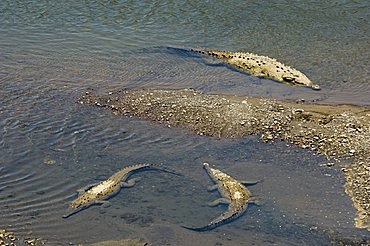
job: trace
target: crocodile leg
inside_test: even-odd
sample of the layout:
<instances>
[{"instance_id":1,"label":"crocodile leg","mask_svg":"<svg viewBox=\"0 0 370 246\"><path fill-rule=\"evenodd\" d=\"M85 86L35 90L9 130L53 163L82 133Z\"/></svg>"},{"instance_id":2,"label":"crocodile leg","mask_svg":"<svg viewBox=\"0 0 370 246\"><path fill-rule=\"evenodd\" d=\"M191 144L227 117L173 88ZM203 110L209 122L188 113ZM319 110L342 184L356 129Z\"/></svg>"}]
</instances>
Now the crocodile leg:
<instances>
[{"instance_id":1,"label":"crocodile leg","mask_svg":"<svg viewBox=\"0 0 370 246\"><path fill-rule=\"evenodd\" d=\"M99 183L90 184L77 190L77 191L79 195L85 193L86 191L94 186L98 185L100 183L98 182Z\"/></svg>"},{"instance_id":2,"label":"crocodile leg","mask_svg":"<svg viewBox=\"0 0 370 246\"><path fill-rule=\"evenodd\" d=\"M211 185L207 187L207 191L211 192L214 191L218 189L218 185Z\"/></svg>"},{"instance_id":3,"label":"crocodile leg","mask_svg":"<svg viewBox=\"0 0 370 246\"><path fill-rule=\"evenodd\" d=\"M111 203L108 201L102 200L98 200L94 202L94 204L98 204L102 205L103 208L106 208L111 206Z\"/></svg>"},{"instance_id":4,"label":"crocodile leg","mask_svg":"<svg viewBox=\"0 0 370 246\"><path fill-rule=\"evenodd\" d=\"M259 197L254 196L252 197L248 200L248 203L251 203L256 205L259 206L263 205L263 203L260 199Z\"/></svg>"},{"instance_id":5,"label":"crocodile leg","mask_svg":"<svg viewBox=\"0 0 370 246\"><path fill-rule=\"evenodd\" d=\"M252 180L246 180L242 181L238 181L242 184L245 185L254 185L261 182L261 180L256 180L250 181Z\"/></svg>"},{"instance_id":6,"label":"crocodile leg","mask_svg":"<svg viewBox=\"0 0 370 246\"><path fill-rule=\"evenodd\" d=\"M230 204L230 200L229 200L225 198L219 198L212 202L209 202L208 205L209 206L213 207L218 205L221 204Z\"/></svg>"},{"instance_id":7,"label":"crocodile leg","mask_svg":"<svg viewBox=\"0 0 370 246\"><path fill-rule=\"evenodd\" d=\"M129 188L134 186L136 183L136 182L140 180L140 178L133 178L125 182L122 182L120 183L121 187Z\"/></svg>"}]
</instances>

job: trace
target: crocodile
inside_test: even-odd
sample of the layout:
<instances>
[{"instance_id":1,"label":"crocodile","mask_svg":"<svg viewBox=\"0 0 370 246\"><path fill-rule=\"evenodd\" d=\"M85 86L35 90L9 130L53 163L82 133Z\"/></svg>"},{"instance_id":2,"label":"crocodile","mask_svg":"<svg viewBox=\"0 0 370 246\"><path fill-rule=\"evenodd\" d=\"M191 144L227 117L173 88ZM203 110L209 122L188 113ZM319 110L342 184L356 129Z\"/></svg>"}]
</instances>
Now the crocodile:
<instances>
[{"instance_id":1,"label":"crocodile","mask_svg":"<svg viewBox=\"0 0 370 246\"><path fill-rule=\"evenodd\" d=\"M177 175L181 175L176 172L167 168L161 166L157 166L152 164L138 164L126 167L119 171L114 174L106 180L101 182L88 185L78 190L78 196L75 200L70 203L67 214L63 215L63 218L67 218L93 205L98 205L102 204L108 206L109 204L108 199L114 196L119 193L120 189L124 187L127 188L134 186L138 179L139 178L133 178L128 180L130 176L136 172L148 170L158 170Z\"/></svg>"},{"instance_id":2,"label":"crocodile","mask_svg":"<svg viewBox=\"0 0 370 246\"><path fill-rule=\"evenodd\" d=\"M245 52L233 52L225 51L205 50L191 49L192 52L194 52L212 56L220 59L231 65L249 73L258 77L262 77L272 79L276 81L290 85L298 86L302 86L309 87L315 90L320 90L320 86L311 81L305 74L295 69L281 63L276 60L276 59L251 53Z\"/></svg>"},{"instance_id":3,"label":"crocodile","mask_svg":"<svg viewBox=\"0 0 370 246\"><path fill-rule=\"evenodd\" d=\"M247 208L249 203L256 203L258 202L257 198L252 196L251 192L247 189L245 185L252 185L257 183L260 181L238 181L226 174L217 169L211 168L208 163L204 163L203 167L206 171L211 179L215 184L209 187L208 190L211 191L218 190L222 197L208 204L210 206L216 206L220 204L228 204L228 209L205 226L196 228L184 226L182 227L195 231L208 231L213 229L219 226L230 222L241 216L245 212Z\"/></svg>"}]
</instances>

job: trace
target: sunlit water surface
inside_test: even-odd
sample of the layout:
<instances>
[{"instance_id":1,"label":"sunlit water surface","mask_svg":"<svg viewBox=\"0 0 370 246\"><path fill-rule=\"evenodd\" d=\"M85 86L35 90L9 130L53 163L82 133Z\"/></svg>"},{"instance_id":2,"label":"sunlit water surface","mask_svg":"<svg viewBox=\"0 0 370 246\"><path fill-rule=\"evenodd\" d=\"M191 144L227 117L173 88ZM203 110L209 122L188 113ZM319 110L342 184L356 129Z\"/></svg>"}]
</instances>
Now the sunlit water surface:
<instances>
[{"instance_id":1,"label":"sunlit water surface","mask_svg":"<svg viewBox=\"0 0 370 246\"><path fill-rule=\"evenodd\" d=\"M208 93L265 96L282 99L302 99L327 103L345 103L369 105L370 6L368 1L308 1L300 2L278 1L272 4L261 1L220 1L216 2L150 1L146 2L126 1L0 1L0 228L6 228L20 235L45 238L49 244L88 243L111 239L142 238L156 245L166 244L177 245L231 245L271 244L282 245L326 245L334 238L369 239L369 232L353 228L353 220L356 212L344 190L344 179L338 167L327 168L320 165L328 162L325 158L281 142L266 144L259 141L257 136L240 139L222 139L197 136L185 130L169 128L132 118L113 116L109 111L77 104L76 99L88 88L104 93L112 90L146 88L193 88ZM202 169L202 162L208 162L238 179L264 180L249 188L263 203L259 206L251 206L242 217L231 223L206 233L191 232L180 226L203 226L223 211L226 207L207 208L206 203L218 198L217 193L208 193L205 188L212 183ZM188 52L186 48L193 47L214 49L247 51L274 57L304 72L322 87L321 91L292 87L242 73L218 61ZM132 188L123 190L111 200L111 206L107 208L94 206L67 219L62 218L69 204L76 196L75 191L80 187L103 180L126 166L143 162L161 164L184 173L183 177L157 172L140 173L141 181Z\"/></svg>"}]
</instances>

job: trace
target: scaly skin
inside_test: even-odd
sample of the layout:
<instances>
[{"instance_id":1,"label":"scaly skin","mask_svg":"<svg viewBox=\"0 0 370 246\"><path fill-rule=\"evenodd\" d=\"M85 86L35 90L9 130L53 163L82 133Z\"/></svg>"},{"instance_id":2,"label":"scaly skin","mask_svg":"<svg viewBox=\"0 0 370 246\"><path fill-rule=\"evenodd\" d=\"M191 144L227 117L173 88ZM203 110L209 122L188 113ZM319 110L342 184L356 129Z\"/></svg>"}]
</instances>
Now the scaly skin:
<instances>
[{"instance_id":1,"label":"scaly skin","mask_svg":"<svg viewBox=\"0 0 370 246\"><path fill-rule=\"evenodd\" d=\"M77 191L78 195L77 199L71 202L69 206L69 210L67 214L62 217L67 218L76 213L93 205L103 204L107 204L109 202L105 200L107 200L115 195L119 192L122 187L131 187L136 183L136 179L127 180L132 174L139 171L152 170L157 170L175 174L178 175L177 173L169 169L163 167L157 166L150 164L140 164L136 165L129 166L119 171L106 180L96 184L89 185Z\"/></svg>"},{"instance_id":2,"label":"scaly skin","mask_svg":"<svg viewBox=\"0 0 370 246\"><path fill-rule=\"evenodd\" d=\"M212 180L215 184L212 190L217 189L223 198L215 200L214 202L210 203L212 207L222 203L229 204L227 211L211 221L207 226L197 228L183 227L195 231L207 231L229 222L237 218L243 214L246 210L249 202L250 203L256 202L255 201L250 191L240 182L236 180L230 176L224 173L217 169L211 168L208 163L204 163L203 166ZM248 184L255 184L258 182L242 182Z\"/></svg>"},{"instance_id":3,"label":"scaly skin","mask_svg":"<svg viewBox=\"0 0 370 246\"><path fill-rule=\"evenodd\" d=\"M308 79L306 75L299 71L295 69L285 65L272 58L266 56L262 56L251 53L235 52L222 51L204 50L200 50L192 49L191 51L212 56L223 60L229 64L256 76L261 77L273 79L273 80L287 84L297 86L304 86L309 87L316 90L320 90L320 86Z\"/></svg>"}]
</instances>

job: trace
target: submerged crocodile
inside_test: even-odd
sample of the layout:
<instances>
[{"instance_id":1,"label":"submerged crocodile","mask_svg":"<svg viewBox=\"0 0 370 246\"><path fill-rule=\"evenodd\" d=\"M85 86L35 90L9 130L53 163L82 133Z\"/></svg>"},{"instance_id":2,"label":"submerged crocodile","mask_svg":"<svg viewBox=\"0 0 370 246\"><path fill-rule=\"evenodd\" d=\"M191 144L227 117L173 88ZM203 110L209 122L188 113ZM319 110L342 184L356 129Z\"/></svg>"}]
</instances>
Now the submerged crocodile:
<instances>
[{"instance_id":1,"label":"submerged crocodile","mask_svg":"<svg viewBox=\"0 0 370 246\"><path fill-rule=\"evenodd\" d=\"M252 196L251 192L244 185L252 185L257 183L259 181L238 181L226 174L217 169L211 168L208 163L204 163L203 166L212 180L216 184L209 187L208 191L218 190L222 197L208 204L210 206L216 206L220 204L228 204L228 209L222 214L213 220L208 224L204 227L194 228L183 226L184 228L196 231L207 231L215 228L226 223L230 222L235 219L242 215L246 210L249 203L255 203L257 202L256 198Z\"/></svg>"},{"instance_id":2,"label":"submerged crocodile","mask_svg":"<svg viewBox=\"0 0 370 246\"><path fill-rule=\"evenodd\" d=\"M178 173L167 168L153 165L151 164L139 164L126 167L114 174L106 180L99 183L91 184L81 189L77 190L78 196L76 200L72 201L69 206L69 210L67 214L62 217L67 218L76 213L93 205L97 205L102 204L108 205L109 203L107 200L115 195L119 192L122 187L132 187L136 182L139 178L128 179L133 173L146 170L157 170L179 175Z\"/></svg>"},{"instance_id":3,"label":"submerged crocodile","mask_svg":"<svg viewBox=\"0 0 370 246\"><path fill-rule=\"evenodd\" d=\"M297 86L304 86L309 87L316 90L320 90L320 86L311 81L306 75L299 71L289 66L283 64L272 58L251 53L235 52L223 51L203 50L191 49L191 51L212 56L223 60L229 64L256 76L261 77L272 79L286 84Z\"/></svg>"}]
</instances>

